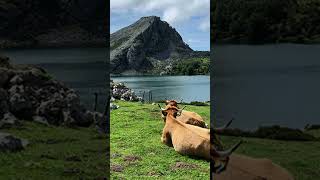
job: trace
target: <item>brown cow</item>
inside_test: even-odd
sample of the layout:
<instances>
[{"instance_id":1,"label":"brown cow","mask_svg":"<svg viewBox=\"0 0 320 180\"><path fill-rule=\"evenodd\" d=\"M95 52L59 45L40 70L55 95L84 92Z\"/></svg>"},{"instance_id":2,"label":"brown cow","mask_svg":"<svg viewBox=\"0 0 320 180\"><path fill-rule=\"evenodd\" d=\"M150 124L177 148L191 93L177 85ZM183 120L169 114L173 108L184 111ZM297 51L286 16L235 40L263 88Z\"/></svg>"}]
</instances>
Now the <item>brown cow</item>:
<instances>
[{"instance_id":1,"label":"brown cow","mask_svg":"<svg viewBox=\"0 0 320 180\"><path fill-rule=\"evenodd\" d=\"M178 120L184 123L197 126L204 128L208 128L208 126L200 115L194 112L184 110L184 111L180 112L182 113L177 117L177 121ZM174 100L166 100L165 105L166 103L166 107L165 109L170 106L173 106L178 108L178 103ZM163 119L165 119L165 116L162 116ZM160 108L162 109L161 106Z\"/></svg>"},{"instance_id":2,"label":"brown cow","mask_svg":"<svg viewBox=\"0 0 320 180\"><path fill-rule=\"evenodd\" d=\"M173 146L175 150L179 153L183 155L195 156L209 160L219 160L222 162L227 162L230 154L239 146L241 142L235 145L234 147L227 151L218 151L213 149L210 141L210 130L187 124L181 122L176 119L177 115L182 112L177 107L168 105L166 109L162 110L162 114L166 117L165 120L165 124L162 135L161 139L162 143L163 143L169 146Z\"/></svg>"},{"instance_id":3,"label":"brown cow","mask_svg":"<svg viewBox=\"0 0 320 180\"><path fill-rule=\"evenodd\" d=\"M272 162L271 160L267 159L261 159L253 158L241 155L233 154L230 157L230 159L228 167L225 171L219 174L213 174L213 179L216 180L272 180L294 180L293 176L286 170L283 168L273 163Z\"/></svg>"}]
</instances>

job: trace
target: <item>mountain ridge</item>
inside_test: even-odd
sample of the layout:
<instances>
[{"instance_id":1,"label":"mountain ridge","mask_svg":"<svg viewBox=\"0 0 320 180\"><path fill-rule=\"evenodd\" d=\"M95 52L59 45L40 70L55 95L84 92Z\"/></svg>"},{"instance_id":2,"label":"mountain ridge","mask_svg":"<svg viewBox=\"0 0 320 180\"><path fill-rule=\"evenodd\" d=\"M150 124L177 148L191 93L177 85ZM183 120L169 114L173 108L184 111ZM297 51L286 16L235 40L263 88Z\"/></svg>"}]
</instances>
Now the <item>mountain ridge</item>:
<instances>
[{"instance_id":1,"label":"mountain ridge","mask_svg":"<svg viewBox=\"0 0 320 180\"><path fill-rule=\"evenodd\" d=\"M148 16L146 17L142 17L134 23L115 32L110 35L110 56L111 72L116 73L122 73L126 71L147 72L155 68L157 63L163 63L169 60L183 58L191 56L196 56L197 52L191 49L188 44L185 43L178 32L166 22L161 20L160 17L154 16Z\"/></svg>"}]
</instances>

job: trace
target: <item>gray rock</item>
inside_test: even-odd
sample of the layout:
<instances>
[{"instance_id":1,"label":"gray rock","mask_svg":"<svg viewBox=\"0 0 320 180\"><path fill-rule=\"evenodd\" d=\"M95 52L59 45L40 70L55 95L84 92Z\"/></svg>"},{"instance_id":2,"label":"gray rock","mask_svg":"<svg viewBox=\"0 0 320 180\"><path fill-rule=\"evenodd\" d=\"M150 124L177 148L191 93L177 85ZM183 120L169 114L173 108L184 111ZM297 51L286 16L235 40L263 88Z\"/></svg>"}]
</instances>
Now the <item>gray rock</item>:
<instances>
[{"instance_id":1,"label":"gray rock","mask_svg":"<svg viewBox=\"0 0 320 180\"><path fill-rule=\"evenodd\" d=\"M0 70L0 88L5 86L5 85L8 81L9 80L9 76L7 72L7 70L1 69Z\"/></svg>"},{"instance_id":2,"label":"gray rock","mask_svg":"<svg viewBox=\"0 0 320 180\"><path fill-rule=\"evenodd\" d=\"M110 104L110 110L115 110L119 108L119 106L115 104L111 103Z\"/></svg>"},{"instance_id":3,"label":"gray rock","mask_svg":"<svg viewBox=\"0 0 320 180\"><path fill-rule=\"evenodd\" d=\"M0 55L0 67L7 68L11 68L10 59L8 57Z\"/></svg>"},{"instance_id":4,"label":"gray rock","mask_svg":"<svg viewBox=\"0 0 320 180\"><path fill-rule=\"evenodd\" d=\"M44 125L49 125L49 124L46 118L41 116L33 116L33 121Z\"/></svg>"},{"instance_id":5,"label":"gray rock","mask_svg":"<svg viewBox=\"0 0 320 180\"><path fill-rule=\"evenodd\" d=\"M70 112L69 111L65 111L64 110L63 115L64 120L63 120L65 125L70 126L75 126L76 124L75 118L74 120L73 117L72 117Z\"/></svg>"},{"instance_id":6,"label":"gray rock","mask_svg":"<svg viewBox=\"0 0 320 180\"><path fill-rule=\"evenodd\" d=\"M71 111L71 116L74 120L75 118L76 124L77 126L86 127L90 126L94 121L94 120L93 116L84 109L81 111Z\"/></svg>"},{"instance_id":7,"label":"gray rock","mask_svg":"<svg viewBox=\"0 0 320 180\"><path fill-rule=\"evenodd\" d=\"M119 99L125 101L142 101L142 98L135 95L134 91L128 88L122 83L112 83L111 92L111 97L115 99Z\"/></svg>"},{"instance_id":8,"label":"gray rock","mask_svg":"<svg viewBox=\"0 0 320 180\"><path fill-rule=\"evenodd\" d=\"M11 113L9 112L5 114L4 114L2 119L0 121L0 128L8 128L19 124L19 120Z\"/></svg>"},{"instance_id":9,"label":"gray rock","mask_svg":"<svg viewBox=\"0 0 320 180\"><path fill-rule=\"evenodd\" d=\"M10 111L14 114L19 118L23 118L27 120L32 118L30 117L32 117L34 113L34 109L32 105L32 102L28 99L27 99L28 97L21 94L16 93L11 95L9 101Z\"/></svg>"},{"instance_id":10,"label":"gray rock","mask_svg":"<svg viewBox=\"0 0 320 180\"><path fill-rule=\"evenodd\" d=\"M56 125L61 125L64 121L64 119L63 110L66 109L66 104L63 100L59 99L52 99L45 102L42 102L37 110L37 113L38 115L46 118L49 124Z\"/></svg>"},{"instance_id":11,"label":"gray rock","mask_svg":"<svg viewBox=\"0 0 320 180\"><path fill-rule=\"evenodd\" d=\"M15 137L7 133L4 133L0 132L0 151L5 152L13 152L22 150L28 145L28 141L27 140L23 140Z\"/></svg>"},{"instance_id":12,"label":"gray rock","mask_svg":"<svg viewBox=\"0 0 320 180\"><path fill-rule=\"evenodd\" d=\"M23 81L23 79L18 75L14 76L12 79L11 77L10 83L14 85L20 85Z\"/></svg>"},{"instance_id":13,"label":"gray rock","mask_svg":"<svg viewBox=\"0 0 320 180\"><path fill-rule=\"evenodd\" d=\"M4 89L0 88L0 119L2 119L4 113L8 112L9 108L9 106L7 102L8 94Z\"/></svg>"}]
</instances>

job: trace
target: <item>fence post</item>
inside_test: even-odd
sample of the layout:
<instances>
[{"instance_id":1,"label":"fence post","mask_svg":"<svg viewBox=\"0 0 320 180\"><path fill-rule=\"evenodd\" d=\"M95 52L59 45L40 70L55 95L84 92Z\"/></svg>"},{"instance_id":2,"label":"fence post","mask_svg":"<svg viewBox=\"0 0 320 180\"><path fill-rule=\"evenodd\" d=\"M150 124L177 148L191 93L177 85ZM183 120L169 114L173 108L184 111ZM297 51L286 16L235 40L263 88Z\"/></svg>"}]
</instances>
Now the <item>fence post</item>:
<instances>
[{"instance_id":1,"label":"fence post","mask_svg":"<svg viewBox=\"0 0 320 180\"><path fill-rule=\"evenodd\" d=\"M143 95L142 98L144 102L145 100L145 91L143 91Z\"/></svg>"}]
</instances>

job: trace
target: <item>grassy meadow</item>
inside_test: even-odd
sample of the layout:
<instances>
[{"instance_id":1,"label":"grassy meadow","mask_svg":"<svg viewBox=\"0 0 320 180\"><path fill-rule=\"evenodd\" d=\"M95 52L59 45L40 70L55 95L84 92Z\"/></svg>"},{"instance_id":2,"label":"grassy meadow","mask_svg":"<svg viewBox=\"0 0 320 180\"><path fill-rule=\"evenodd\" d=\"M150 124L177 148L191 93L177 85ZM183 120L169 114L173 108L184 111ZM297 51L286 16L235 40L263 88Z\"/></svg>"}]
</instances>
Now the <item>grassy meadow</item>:
<instances>
[{"instance_id":1,"label":"grassy meadow","mask_svg":"<svg viewBox=\"0 0 320 180\"><path fill-rule=\"evenodd\" d=\"M102 179L108 176L108 163L107 156L108 144L104 135L100 135L95 128L76 128L76 129L61 127L50 126L48 127L37 123L29 122L24 122L21 127L7 129L2 131L10 133L15 136L20 138L24 138L29 141L29 145L23 150L19 152L0 152L0 162L1 166L0 171L0 179L24 179L41 180L45 178L48 179Z\"/></svg>"},{"instance_id":2,"label":"grassy meadow","mask_svg":"<svg viewBox=\"0 0 320 180\"><path fill-rule=\"evenodd\" d=\"M111 131L110 143L111 149L111 179L209 179L210 170L208 161L183 156L175 152L173 148L167 146L161 143L160 139L164 123L161 118L159 107L156 105L128 102L119 101L115 102L120 108L111 112L111 123L110 121ZM285 141L264 139L239 137L223 136L222 141L227 148L242 138L245 142L238 148L237 153L259 158L268 158L290 171L297 180L311 180L320 179L320 141L314 141L305 142L299 141ZM186 110L194 111L198 113L209 123L210 117L210 106L195 106L187 105ZM320 137L320 130L314 130L309 133Z\"/></svg>"},{"instance_id":3,"label":"grassy meadow","mask_svg":"<svg viewBox=\"0 0 320 180\"><path fill-rule=\"evenodd\" d=\"M210 175L210 171L209 162L201 159L193 159L189 157L183 156L175 152L173 148L165 145L161 143L160 139L164 125L158 105L147 104L118 101L115 103L121 107L120 108L111 112L110 125L111 129L110 142L110 146L111 150L110 154L111 158L111 178L114 179L194 179L209 179ZM195 111L203 117L208 124L210 120L210 110L209 106L191 106L187 105L186 110Z\"/></svg>"}]
</instances>

